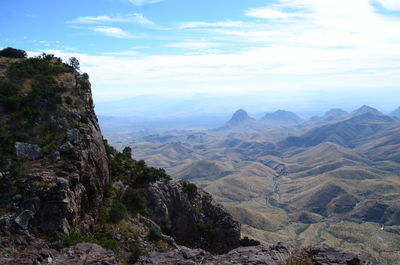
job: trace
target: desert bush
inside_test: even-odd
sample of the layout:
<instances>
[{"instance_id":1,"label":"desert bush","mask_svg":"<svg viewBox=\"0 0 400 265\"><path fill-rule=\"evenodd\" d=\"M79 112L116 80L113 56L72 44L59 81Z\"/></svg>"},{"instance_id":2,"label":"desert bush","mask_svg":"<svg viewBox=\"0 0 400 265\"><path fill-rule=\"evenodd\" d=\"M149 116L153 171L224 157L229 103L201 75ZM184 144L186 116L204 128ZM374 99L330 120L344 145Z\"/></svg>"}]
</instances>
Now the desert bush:
<instances>
[{"instance_id":1,"label":"desert bush","mask_svg":"<svg viewBox=\"0 0 400 265\"><path fill-rule=\"evenodd\" d=\"M131 253L128 259L128 263L131 264L136 263L138 260L141 254L141 247L139 242L137 240L134 245L130 250Z\"/></svg>"},{"instance_id":2,"label":"desert bush","mask_svg":"<svg viewBox=\"0 0 400 265\"><path fill-rule=\"evenodd\" d=\"M123 220L126 216L127 214L127 210L124 204L123 204L119 202L115 202L111 207L111 208L109 212L109 218L112 223L117 224Z\"/></svg>"},{"instance_id":3,"label":"desert bush","mask_svg":"<svg viewBox=\"0 0 400 265\"><path fill-rule=\"evenodd\" d=\"M148 233L147 238L149 241L153 241L154 242L158 241L162 239L162 234L160 230L155 228L151 228Z\"/></svg>"},{"instance_id":4,"label":"desert bush","mask_svg":"<svg viewBox=\"0 0 400 265\"><path fill-rule=\"evenodd\" d=\"M184 180L182 181L181 181L183 189L183 191L187 194L188 194L189 197L194 197L196 195L197 191L197 187L196 185L185 180Z\"/></svg>"},{"instance_id":5,"label":"desert bush","mask_svg":"<svg viewBox=\"0 0 400 265\"><path fill-rule=\"evenodd\" d=\"M108 144L106 140L104 140L109 160L109 167L111 178L114 180L120 180L124 182L124 184L130 185L132 187L140 187L153 182L161 180L170 180L171 178L165 171L164 169L150 167L142 160L137 161L132 158L132 152L131 148L127 147L124 148L123 152L119 152L114 148Z\"/></svg>"},{"instance_id":6,"label":"desert bush","mask_svg":"<svg viewBox=\"0 0 400 265\"><path fill-rule=\"evenodd\" d=\"M11 80L15 81L19 81L26 78L33 78L35 79L39 76L54 76L63 73L72 71L70 67L62 62L60 58L53 56L55 55L41 54L43 55L33 58L29 58L18 63L12 64L8 70L8 75Z\"/></svg>"},{"instance_id":7,"label":"desert bush","mask_svg":"<svg viewBox=\"0 0 400 265\"><path fill-rule=\"evenodd\" d=\"M61 234L63 233L58 234L58 240L59 244L63 247L67 247L75 245L82 242L92 242L92 239L89 237L82 234L78 231L76 229L72 229L68 234Z\"/></svg>"},{"instance_id":8,"label":"desert bush","mask_svg":"<svg viewBox=\"0 0 400 265\"><path fill-rule=\"evenodd\" d=\"M198 223L197 226L198 230L204 235L208 236L212 236L216 234L217 233L217 229L211 224L205 223Z\"/></svg>"},{"instance_id":9,"label":"desert bush","mask_svg":"<svg viewBox=\"0 0 400 265\"><path fill-rule=\"evenodd\" d=\"M0 51L0 57L17 58L25 58L27 57L27 53L23 50L13 48L9 47L6 48L1 50Z\"/></svg>"},{"instance_id":10,"label":"desert bush","mask_svg":"<svg viewBox=\"0 0 400 265\"><path fill-rule=\"evenodd\" d=\"M130 213L140 213L144 214L145 213L146 205L146 195L144 190L140 189L136 189L128 188L125 192L123 196L122 200L125 205Z\"/></svg>"},{"instance_id":11,"label":"desert bush","mask_svg":"<svg viewBox=\"0 0 400 265\"><path fill-rule=\"evenodd\" d=\"M79 70L80 68L80 63L77 58L73 57L69 58L68 62L69 66L76 70Z\"/></svg>"},{"instance_id":12,"label":"desert bush","mask_svg":"<svg viewBox=\"0 0 400 265\"><path fill-rule=\"evenodd\" d=\"M292 253L289 257L284 260L283 260L279 263L282 265L312 265L312 263L309 257L304 253Z\"/></svg>"},{"instance_id":13,"label":"desert bush","mask_svg":"<svg viewBox=\"0 0 400 265\"><path fill-rule=\"evenodd\" d=\"M18 93L20 89L19 87L12 83L8 81L0 81L0 105L2 106L3 112L8 113L14 112L18 110L20 106L20 101L18 97Z\"/></svg>"}]
</instances>

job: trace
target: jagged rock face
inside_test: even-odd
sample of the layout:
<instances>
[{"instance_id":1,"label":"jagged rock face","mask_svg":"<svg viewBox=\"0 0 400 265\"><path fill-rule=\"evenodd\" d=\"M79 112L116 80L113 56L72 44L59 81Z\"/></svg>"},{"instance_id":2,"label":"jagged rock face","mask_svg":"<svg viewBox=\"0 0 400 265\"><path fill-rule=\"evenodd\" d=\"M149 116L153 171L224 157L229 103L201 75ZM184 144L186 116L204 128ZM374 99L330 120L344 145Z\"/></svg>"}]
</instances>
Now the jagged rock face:
<instances>
[{"instance_id":1,"label":"jagged rock face","mask_svg":"<svg viewBox=\"0 0 400 265\"><path fill-rule=\"evenodd\" d=\"M197 249L190 249L184 248L167 253L153 252L143 257L135 264L162 265L172 265L181 264L190 265L201 264L205 265L222 264L269 265L293 264L316 265L365 265L363 264L376 265L380 264L373 258L365 253L356 253L344 251L324 245L319 245L306 249L299 249L281 244L268 247L263 246L247 247L243 247L235 249L224 255L213 255L203 250Z\"/></svg>"},{"instance_id":2,"label":"jagged rock face","mask_svg":"<svg viewBox=\"0 0 400 265\"><path fill-rule=\"evenodd\" d=\"M0 264L9 265L26 265L30 264L34 265L38 264L67 265L75 264L80 265L87 264L100 265L117 265L118 263L116 258L113 252L105 249L93 243L80 243L74 246L57 251L48 247L48 245L44 242L32 242L29 246L19 252L13 257L0 257Z\"/></svg>"},{"instance_id":3,"label":"jagged rock face","mask_svg":"<svg viewBox=\"0 0 400 265\"><path fill-rule=\"evenodd\" d=\"M56 231L67 231L71 225L75 223L84 231L89 231L93 228L98 210L101 203L105 187L108 182L109 177L107 156L99 126L92 105L90 86L85 86L89 89L83 94L84 98L78 100L83 100L87 104L81 104L87 108L78 111L88 119L85 125L68 129L64 141L56 152L60 154L60 160L56 162L63 165L54 172L45 170L36 174L37 181L34 186L38 187L44 183L52 183L48 189L41 189L34 192L39 199L40 204L37 208L33 224L37 225L40 231L50 234ZM76 80L76 86L82 81L82 77L78 75L74 75L70 77ZM71 116L78 115L75 111Z\"/></svg>"},{"instance_id":4,"label":"jagged rock face","mask_svg":"<svg viewBox=\"0 0 400 265\"><path fill-rule=\"evenodd\" d=\"M24 171L18 178L11 175L6 179L11 187L19 187L16 191L19 199L13 199L5 202L14 207L4 207L8 214L21 229L28 229L36 234L45 234L52 235L56 232L68 232L73 225L83 232L90 232L94 227L97 214L105 188L109 180L108 162L103 140L95 113L91 93L91 87L86 74L82 75L66 65L54 59L48 59L4 60L0 57L0 64L4 70L1 81L3 87L13 87L12 103L21 105L23 110L7 110L7 105L0 106L0 124L13 148L13 152L5 153L8 157L22 163ZM14 141L14 135L23 135L24 141ZM32 69L30 73L23 70L28 64ZM5 197L14 198L16 194L11 194ZM0 195L9 192L0 190Z\"/></svg>"},{"instance_id":5,"label":"jagged rock face","mask_svg":"<svg viewBox=\"0 0 400 265\"><path fill-rule=\"evenodd\" d=\"M162 228L163 232L172 236L178 244L194 248L200 248L205 249L214 253L223 253L239 246L240 236L240 224L232 218L230 214L226 212L222 206L213 202L211 195L201 190L193 189L192 185L185 182L171 182L158 182L151 184L147 187L147 198L150 217Z\"/></svg>"}]
</instances>

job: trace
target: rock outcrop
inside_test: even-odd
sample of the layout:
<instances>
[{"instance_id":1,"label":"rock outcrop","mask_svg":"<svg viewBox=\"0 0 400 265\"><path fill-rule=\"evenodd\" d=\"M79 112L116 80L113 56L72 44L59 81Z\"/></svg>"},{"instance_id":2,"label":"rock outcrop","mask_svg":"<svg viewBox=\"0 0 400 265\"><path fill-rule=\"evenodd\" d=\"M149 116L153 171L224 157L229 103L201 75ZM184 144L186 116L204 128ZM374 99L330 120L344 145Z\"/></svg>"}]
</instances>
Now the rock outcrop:
<instances>
[{"instance_id":1,"label":"rock outcrop","mask_svg":"<svg viewBox=\"0 0 400 265\"><path fill-rule=\"evenodd\" d=\"M43 241L36 241L38 242L33 242L27 247L23 249L14 256L12 257L0 256L0 264L5 265L31 264L33 265L40 264L45 265L49 264L56 265L69 265L73 264L78 265L118 265L117 259L112 251L107 250L93 243L80 243L71 247L62 249L59 251L52 249Z\"/></svg>"},{"instance_id":2,"label":"rock outcrop","mask_svg":"<svg viewBox=\"0 0 400 265\"><path fill-rule=\"evenodd\" d=\"M324 245L319 245L305 249L299 249L281 244L268 247L262 246L246 247L242 247L235 249L224 255L213 255L201 249L192 249L184 248L170 252L165 253L157 252L153 252L140 258L136 265L174 265L178 264L185 265L192 265L201 264L205 265L224 264L268 265L294 264L315 265L378 265L379 263L369 255L365 253L354 253L341 250Z\"/></svg>"},{"instance_id":3,"label":"rock outcrop","mask_svg":"<svg viewBox=\"0 0 400 265\"><path fill-rule=\"evenodd\" d=\"M86 74L80 74L72 68L53 56L44 56L39 58L19 59L0 58L0 64L4 74L0 81L1 91L0 104L1 148L0 153L2 162L0 166L2 184L0 188L0 220L13 220L0 225L0 231L17 229L28 230L36 235L54 236L58 232L68 232L73 227L88 234L93 230L105 188L109 180L108 162L102 135L97 120L91 94L91 87Z\"/></svg>"},{"instance_id":4,"label":"rock outcrop","mask_svg":"<svg viewBox=\"0 0 400 265\"><path fill-rule=\"evenodd\" d=\"M197 189L195 185L185 181L171 181L167 182L158 182L150 184L146 189L149 213L152 220L156 222L161 227L163 232L172 236L178 244L193 248L201 248L214 253L224 253L240 245L240 224L232 218L232 217L222 206L215 203L210 195L201 189Z\"/></svg>"}]
</instances>

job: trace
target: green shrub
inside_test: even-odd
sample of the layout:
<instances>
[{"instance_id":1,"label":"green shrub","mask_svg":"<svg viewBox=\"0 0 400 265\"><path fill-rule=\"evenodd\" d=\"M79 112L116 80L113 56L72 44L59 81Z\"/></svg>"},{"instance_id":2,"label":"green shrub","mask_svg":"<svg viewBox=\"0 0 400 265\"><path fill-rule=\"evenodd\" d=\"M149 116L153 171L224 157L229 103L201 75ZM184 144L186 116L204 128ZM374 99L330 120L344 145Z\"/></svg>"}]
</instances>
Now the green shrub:
<instances>
[{"instance_id":1,"label":"green shrub","mask_svg":"<svg viewBox=\"0 0 400 265\"><path fill-rule=\"evenodd\" d=\"M211 224L205 223L198 223L197 226L198 230L204 235L209 236L213 236L218 233L217 232L216 228Z\"/></svg>"},{"instance_id":2,"label":"green shrub","mask_svg":"<svg viewBox=\"0 0 400 265\"><path fill-rule=\"evenodd\" d=\"M21 103L19 98L18 95L20 88L14 84L8 81L0 81L0 105L2 105L4 113L11 113L17 111L20 107Z\"/></svg>"},{"instance_id":3,"label":"green shrub","mask_svg":"<svg viewBox=\"0 0 400 265\"><path fill-rule=\"evenodd\" d=\"M91 242L93 241L91 238L81 234L80 232L74 229L67 234L58 234L58 238L59 244L63 247L67 247L75 245L78 243L85 242Z\"/></svg>"},{"instance_id":4,"label":"green shrub","mask_svg":"<svg viewBox=\"0 0 400 265\"><path fill-rule=\"evenodd\" d=\"M138 260L141 254L141 247L139 242L137 240L133 246L130 251L131 253L128 259L128 263L131 264L136 263Z\"/></svg>"},{"instance_id":5,"label":"green shrub","mask_svg":"<svg viewBox=\"0 0 400 265\"><path fill-rule=\"evenodd\" d=\"M160 230L155 228L151 228L149 231L148 236L147 235L148 240L155 242L158 241L162 239L162 234Z\"/></svg>"},{"instance_id":6,"label":"green shrub","mask_svg":"<svg viewBox=\"0 0 400 265\"><path fill-rule=\"evenodd\" d=\"M58 238L58 243L59 243L61 247L69 247L83 242L94 243L99 245L106 249L114 250L114 252L117 248L117 241L112 239L109 237L105 236L92 238L88 236L82 234L74 228L70 233L66 234L59 233L57 236Z\"/></svg>"},{"instance_id":7,"label":"green shrub","mask_svg":"<svg viewBox=\"0 0 400 265\"><path fill-rule=\"evenodd\" d=\"M117 249L117 241L108 237L103 237L92 241L92 242L97 244L106 249L116 251Z\"/></svg>"},{"instance_id":8,"label":"green shrub","mask_svg":"<svg viewBox=\"0 0 400 265\"><path fill-rule=\"evenodd\" d=\"M23 50L13 48L9 47L8 48L2 49L0 52L0 57L17 58L25 58L27 57L27 53Z\"/></svg>"},{"instance_id":9,"label":"green shrub","mask_svg":"<svg viewBox=\"0 0 400 265\"><path fill-rule=\"evenodd\" d=\"M210 202L212 202L212 198L213 199L211 194L207 193L205 193L202 197L203 200Z\"/></svg>"},{"instance_id":10,"label":"green shrub","mask_svg":"<svg viewBox=\"0 0 400 265\"><path fill-rule=\"evenodd\" d=\"M115 202L111 207L109 214L110 221L115 224L117 224L123 220L126 216L127 214L127 210L124 204L123 204L119 202Z\"/></svg>"},{"instance_id":11,"label":"green shrub","mask_svg":"<svg viewBox=\"0 0 400 265\"><path fill-rule=\"evenodd\" d=\"M312 265L312 263L309 257L304 253L293 253L295 254L291 254L287 259L280 262L281 265Z\"/></svg>"},{"instance_id":12,"label":"green shrub","mask_svg":"<svg viewBox=\"0 0 400 265\"><path fill-rule=\"evenodd\" d=\"M197 191L197 187L196 185L185 180L181 181L183 189L184 192L188 194L189 197L194 197L196 195Z\"/></svg>"},{"instance_id":13,"label":"green shrub","mask_svg":"<svg viewBox=\"0 0 400 265\"><path fill-rule=\"evenodd\" d=\"M26 78L35 78L39 76L54 76L63 73L68 72L72 72L73 70L71 67L63 63L60 58L58 58L53 55L45 54L41 54L43 55L33 58L29 58L18 63L12 64L8 70L8 75L11 80L15 81L19 81Z\"/></svg>"},{"instance_id":14,"label":"green shrub","mask_svg":"<svg viewBox=\"0 0 400 265\"><path fill-rule=\"evenodd\" d=\"M125 147L122 153L118 151L108 144L105 139L104 142L109 160L109 165L110 175L113 180L120 180L124 182L124 184L129 185L133 187L139 187L156 181L163 180L171 180L171 177L166 173L164 169L160 169L151 167L146 165L146 163L142 160L137 161L132 159L132 151L130 147Z\"/></svg>"},{"instance_id":15,"label":"green shrub","mask_svg":"<svg viewBox=\"0 0 400 265\"><path fill-rule=\"evenodd\" d=\"M69 58L68 62L69 66L76 70L79 70L80 68L80 64L78 60L74 57L70 57L72 58Z\"/></svg>"},{"instance_id":16,"label":"green shrub","mask_svg":"<svg viewBox=\"0 0 400 265\"><path fill-rule=\"evenodd\" d=\"M140 213L144 214L145 213L146 205L146 195L144 190L140 189L136 189L128 188L125 192L122 200L125 205L129 211L129 212L134 213Z\"/></svg>"},{"instance_id":17,"label":"green shrub","mask_svg":"<svg viewBox=\"0 0 400 265\"><path fill-rule=\"evenodd\" d=\"M131 159L132 157L132 151L131 147L125 147L122 152L122 153L125 157L127 159Z\"/></svg>"}]
</instances>

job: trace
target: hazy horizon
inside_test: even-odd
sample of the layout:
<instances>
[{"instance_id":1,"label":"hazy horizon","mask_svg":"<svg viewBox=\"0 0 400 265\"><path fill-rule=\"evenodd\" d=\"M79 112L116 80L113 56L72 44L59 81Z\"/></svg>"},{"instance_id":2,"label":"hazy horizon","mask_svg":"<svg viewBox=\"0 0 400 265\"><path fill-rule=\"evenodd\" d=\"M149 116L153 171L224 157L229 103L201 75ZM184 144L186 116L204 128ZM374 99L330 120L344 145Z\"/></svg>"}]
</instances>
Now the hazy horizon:
<instances>
[{"instance_id":1,"label":"hazy horizon","mask_svg":"<svg viewBox=\"0 0 400 265\"><path fill-rule=\"evenodd\" d=\"M279 110L284 110L293 112L305 119L315 116L320 116L332 109L339 108L350 113L364 105L375 108L386 115L400 107L394 91L393 92L394 97L390 98L392 102L388 103L378 103L375 101L368 101L361 97L359 98L355 96L346 98L337 99L336 101L330 102L331 98L315 101L303 99L299 100L299 96L295 96L291 103L289 97L284 99L280 98L279 100L270 96L267 98L252 95L246 96L216 96L209 94L196 94L188 96L174 96L152 95L140 96L128 99L106 102L101 102L96 104L96 111L100 116L119 117L136 117L157 119L158 118L177 118L203 116L228 117L239 109L243 109L247 111L250 116L257 118L261 115Z\"/></svg>"},{"instance_id":2,"label":"hazy horizon","mask_svg":"<svg viewBox=\"0 0 400 265\"><path fill-rule=\"evenodd\" d=\"M119 116L136 116L144 115L155 117L170 115L228 115L238 108L242 108L253 114L281 109L293 111L304 117L319 115L331 108L340 108L350 111L362 105L369 105L387 113L400 106L400 78L400 3L392 0L358 0L350 1L285 0L213 1L207 0L199 2L172 0L128 0L68 1L59 2L56 6L49 0L22 3L8 0L0 3L0 34L0 49L9 46L26 50L31 57L42 52L52 53L65 59L74 56L81 62L81 72L87 72L90 77L96 109L100 115Z\"/></svg>"}]
</instances>

